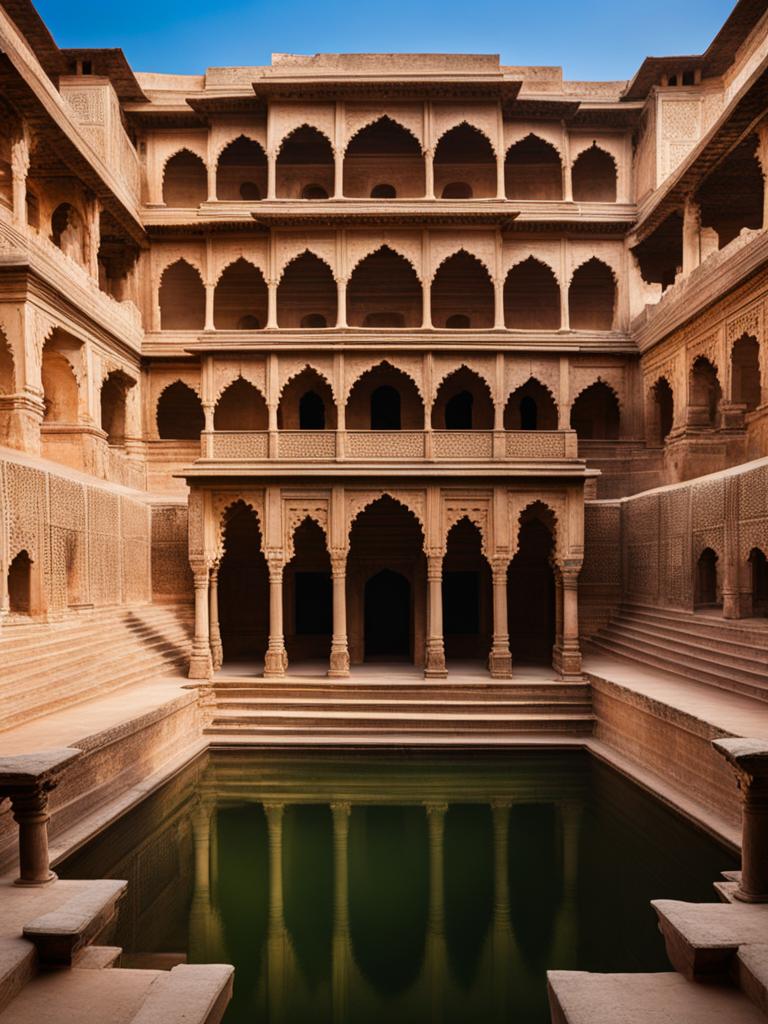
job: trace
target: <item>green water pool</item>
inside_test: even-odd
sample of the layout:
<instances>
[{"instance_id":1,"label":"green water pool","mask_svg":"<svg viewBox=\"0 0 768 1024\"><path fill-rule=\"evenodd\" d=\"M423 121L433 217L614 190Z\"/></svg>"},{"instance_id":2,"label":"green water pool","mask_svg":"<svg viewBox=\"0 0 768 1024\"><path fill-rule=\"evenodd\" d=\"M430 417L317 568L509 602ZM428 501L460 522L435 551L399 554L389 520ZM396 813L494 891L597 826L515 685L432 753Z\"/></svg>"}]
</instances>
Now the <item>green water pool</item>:
<instances>
[{"instance_id":1,"label":"green water pool","mask_svg":"<svg viewBox=\"0 0 768 1024\"><path fill-rule=\"evenodd\" d=\"M426 1022L545 1024L548 1019L545 973L548 968L606 971L669 970L649 899L714 900L712 881L737 864L734 855L632 783L583 752L523 752L494 756L477 753L439 756L213 752L194 763L57 868L62 878L111 877L130 881L112 940L125 949L123 966L170 967L179 962L227 962L236 965L235 991L225 1024L406 1024Z\"/></svg>"}]
</instances>

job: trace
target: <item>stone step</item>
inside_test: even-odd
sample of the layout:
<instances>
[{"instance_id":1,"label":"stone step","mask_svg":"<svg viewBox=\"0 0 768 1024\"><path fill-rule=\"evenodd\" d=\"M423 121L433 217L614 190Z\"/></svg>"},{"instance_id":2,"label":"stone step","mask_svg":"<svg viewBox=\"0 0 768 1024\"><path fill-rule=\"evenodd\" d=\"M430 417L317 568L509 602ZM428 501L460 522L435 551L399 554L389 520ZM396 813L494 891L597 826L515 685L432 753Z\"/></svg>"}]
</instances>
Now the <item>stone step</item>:
<instances>
[{"instance_id":1,"label":"stone step","mask_svg":"<svg viewBox=\"0 0 768 1024\"><path fill-rule=\"evenodd\" d=\"M481 713L491 715L513 712L525 712L557 715L562 711L573 713L590 714L591 702L587 700L558 701L504 700L465 701L453 700L394 700L356 699L334 700L327 698L219 698L216 702L217 712L248 712L255 714L271 711L302 711L308 715L318 711L333 713L338 711L347 712L369 711L378 713L398 710L430 714L442 710L458 714L472 715Z\"/></svg>"},{"instance_id":2,"label":"stone step","mask_svg":"<svg viewBox=\"0 0 768 1024\"><path fill-rule=\"evenodd\" d=\"M522 731L495 733L478 731L467 734L444 733L428 731L418 733L378 730L371 732L342 731L338 732L291 731L241 732L234 730L205 730L211 747L225 749L247 749L256 747L268 749L325 749L329 748L360 749L379 749L408 748L473 750L492 748L506 749L512 746L523 748L533 747L579 749L583 748L583 738L591 729L586 731L572 729L566 732L553 730L539 731Z\"/></svg>"},{"instance_id":3,"label":"stone step","mask_svg":"<svg viewBox=\"0 0 768 1024\"><path fill-rule=\"evenodd\" d=\"M657 914L660 930L664 938L668 957L676 970L688 980L728 979L734 966L734 959L739 948L755 944L764 945L768 936L768 904L728 903L699 904L668 900L656 900L651 903Z\"/></svg>"},{"instance_id":4,"label":"stone step","mask_svg":"<svg viewBox=\"0 0 768 1024\"><path fill-rule=\"evenodd\" d=\"M173 621L188 624L193 623L193 612L185 606L171 605L114 606L95 613L77 613L58 621L42 622L34 620L4 622L0 631L0 651L11 645L15 649L34 649L51 644L69 643L88 632L99 632L106 625L123 624L128 616L132 615L149 625L159 622Z\"/></svg>"},{"instance_id":5,"label":"stone step","mask_svg":"<svg viewBox=\"0 0 768 1024\"><path fill-rule=\"evenodd\" d=\"M706 644L683 632L675 632L652 624L636 623L630 620L618 618L599 632L604 636L631 637L667 650L671 648L685 654L688 660L719 666L730 671L735 667L749 676L764 680L768 686L768 660L763 657L750 654L750 648L734 644L732 652L724 653L718 643L714 644L710 641Z\"/></svg>"},{"instance_id":6,"label":"stone step","mask_svg":"<svg viewBox=\"0 0 768 1024\"><path fill-rule=\"evenodd\" d=\"M28 983L34 975L36 970L36 958L34 948L31 944L20 937L3 936L0 940L0 1013Z\"/></svg>"},{"instance_id":7,"label":"stone step","mask_svg":"<svg viewBox=\"0 0 768 1024\"><path fill-rule=\"evenodd\" d=\"M736 969L736 980L743 993L768 1017L768 944L753 944L740 947L737 954Z\"/></svg>"},{"instance_id":8,"label":"stone step","mask_svg":"<svg viewBox=\"0 0 768 1024\"><path fill-rule=\"evenodd\" d=\"M39 966L49 968L69 967L76 953L90 943L115 917L118 903L124 896L128 883L121 880L102 879L94 880L55 909L29 921L23 926L23 936L35 946Z\"/></svg>"},{"instance_id":9,"label":"stone step","mask_svg":"<svg viewBox=\"0 0 768 1024\"><path fill-rule=\"evenodd\" d=\"M505 734L518 731L533 732L539 731L591 733L594 719L589 715L561 715L557 716L528 714L508 715L476 715L471 717L456 715L370 715L362 714L316 716L280 713L272 715L246 716L216 714L204 733L236 732L242 735L265 735L270 732L319 735L335 734L346 731L359 735L392 732L423 735L430 734L481 732L493 734Z\"/></svg>"},{"instance_id":10,"label":"stone step","mask_svg":"<svg viewBox=\"0 0 768 1024\"><path fill-rule=\"evenodd\" d=\"M679 609L668 609L663 607L629 602L623 602L619 610L620 614L626 613L660 622L664 622L711 639L715 637L742 643L768 648L768 619L762 620L752 619L746 620L740 619L732 620L713 615Z\"/></svg>"},{"instance_id":11,"label":"stone step","mask_svg":"<svg viewBox=\"0 0 768 1024\"><path fill-rule=\"evenodd\" d=\"M103 970L118 966L122 955L122 947L91 945L79 951L73 958L72 965L73 969L84 970Z\"/></svg>"},{"instance_id":12,"label":"stone step","mask_svg":"<svg viewBox=\"0 0 768 1024\"><path fill-rule=\"evenodd\" d=\"M689 666L681 666L680 659L668 653L662 655L651 652L643 645L614 638L604 638L596 634L588 641L588 645L641 664L657 668L685 679L706 683L713 686L761 700L768 700L768 687L742 681L733 677L726 677L702 668L691 671Z\"/></svg>"},{"instance_id":13,"label":"stone step","mask_svg":"<svg viewBox=\"0 0 768 1024\"><path fill-rule=\"evenodd\" d=\"M313 682L302 680L298 682L290 677L280 684L257 679L252 682L222 680L216 677L212 686L218 699L241 698L291 698L347 700L431 700L438 699L463 700L517 700L536 699L589 701L591 688L588 683L547 682L543 683L485 682L472 683L443 680L432 682L419 679L411 683L362 682L352 679L330 682L324 679Z\"/></svg>"},{"instance_id":14,"label":"stone step","mask_svg":"<svg viewBox=\"0 0 768 1024\"><path fill-rule=\"evenodd\" d=\"M548 971L548 989L552 1024L668 1024L765 1024L765 1019L758 1009L738 990L724 986L697 985L674 973L628 974L599 974L571 971Z\"/></svg>"},{"instance_id":15,"label":"stone step","mask_svg":"<svg viewBox=\"0 0 768 1024\"><path fill-rule=\"evenodd\" d=\"M647 611L621 608L613 621L625 622L646 628L650 627L691 640L701 640L720 649L754 652L768 656L768 636L764 637L762 632L755 631L751 633L740 630L727 628L719 631L709 628L706 622L697 622L679 621L674 617Z\"/></svg>"}]
</instances>

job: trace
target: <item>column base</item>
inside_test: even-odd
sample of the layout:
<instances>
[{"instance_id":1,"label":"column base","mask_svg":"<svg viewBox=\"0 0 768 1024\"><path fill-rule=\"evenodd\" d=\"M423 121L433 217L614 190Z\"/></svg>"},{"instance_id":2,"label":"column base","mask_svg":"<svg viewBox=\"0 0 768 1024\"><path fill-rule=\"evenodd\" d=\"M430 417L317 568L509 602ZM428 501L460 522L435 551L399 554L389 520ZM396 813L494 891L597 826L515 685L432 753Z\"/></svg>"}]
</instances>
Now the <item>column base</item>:
<instances>
[{"instance_id":1,"label":"column base","mask_svg":"<svg viewBox=\"0 0 768 1024\"><path fill-rule=\"evenodd\" d=\"M762 894L752 894L744 891L739 887L732 892L733 898L741 902L756 904L764 903L768 903L768 893Z\"/></svg>"},{"instance_id":2,"label":"column base","mask_svg":"<svg viewBox=\"0 0 768 1024\"><path fill-rule=\"evenodd\" d=\"M492 650L489 655L488 666L489 673L492 678L497 678L501 679L512 678L513 674L512 669L512 657L510 652L504 649L497 651Z\"/></svg>"},{"instance_id":3,"label":"column base","mask_svg":"<svg viewBox=\"0 0 768 1024\"><path fill-rule=\"evenodd\" d=\"M328 678L348 678L350 674L350 662L348 650L344 647L337 650L332 649L330 655L329 669L326 674Z\"/></svg>"},{"instance_id":4,"label":"column base","mask_svg":"<svg viewBox=\"0 0 768 1024\"><path fill-rule=\"evenodd\" d=\"M21 887L38 887L48 885L57 880L58 876L55 872L51 870L46 878L39 880L32 880L24 879L20 877L14 880L13 885Z\"/></svg>"},{"instance_id":5,"label":"column base","mask_svg":"<svg viewBox=\"0 0 768 1024\"><path fill-rule=\"evenodd\" d=\"M438 648L427 648L424 671L424 678L447 678L448 673L445 661L444 651L442 645Z\"/></svg>"},{"instance_id":6,"label":"column base","mask_svg":"<svg viewBox=\"0 0 768 1024\"><path fill-rule=\"evenodd\" d=\"M213 671L213 667L210 650L200 651L193 650L189 662L188 678L193 679L209 679Z\"/></svg>"},{"instance_id":7,"label":"column base","mask_svg":"<svg viewBox=\"0 0 768 1024\"><path fill-rule=\"evenodd\" d=\"M267 650L265 657L264 670L263 677L267 679L280 679L285 677L288 663L287 658L287 653L283 647L282 649Z\"/></svg>"},{"instance_id":8,"label":"column base","mask_svg":"<svg viewBox=\"0 0 768 1024\"><path fill-rule=\"evenodd\" d=\"M582 673L582 657L579 648L562 648L556 646L553 650L553 657L552 661L553 667L564 680L579 680L583 678Z\"/></svg>"},{"instance_id":9,"label":"column base","mask_svg":"<svg viewBox=\"0 0 768 1024\"><path fill-rule=\"evenodd\" d=\"M223 646L221 642L211 642L211 650L213 670L217 671L221 668L223 661Z\"/></svg>"}]
</instances>

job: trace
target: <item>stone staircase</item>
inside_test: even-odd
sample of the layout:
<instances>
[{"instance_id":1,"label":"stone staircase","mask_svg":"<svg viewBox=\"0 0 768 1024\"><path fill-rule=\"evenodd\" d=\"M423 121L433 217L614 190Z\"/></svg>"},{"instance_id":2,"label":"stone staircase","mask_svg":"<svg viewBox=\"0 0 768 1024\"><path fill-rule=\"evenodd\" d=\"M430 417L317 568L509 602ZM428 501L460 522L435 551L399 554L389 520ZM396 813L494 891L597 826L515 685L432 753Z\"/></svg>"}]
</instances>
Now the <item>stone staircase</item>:
<instances>
[{"instance_id":1,"label":"stone staircase","mask_svg":"<svg viewBox=\"0 0 768 1024\"><path fill-rule=\"evenodd\" d=\"M765 1024L768 1020L768 905L732 902L704 904L660 900L652 901L674 973L600 975L583 972L551 971L548 975L550 1004L553 1024L662 1024Z\"/></svg>"},{"instance_id":2,"label":"stone staircase","mask_svg":"<svg viewBox=\"0 0 768 1024\"><path fill-rule=\"evenodd\" d=\"M61 621L44 623L17 619L5 622L0 630L0 728L9 728L28 720L94 696L100 696L125 685L143 681L152 677L181 675L188 661L193 621L192 608L187 606L143 605L137 606L79 611Z\"/></svg>"},{"instance_id":3,"label":"stone staircase","mask_svg":"<svg viewBox=\"0 0 768 1024\"><path fill-rule=\"evenodd\" d=\"M213 745L338 746L389 746L403 743L428 746L473 746L503 743L511 738L576 737L591 734L593 723L588 684L551 681L465 681L388 678L384 667L381 679L355 680L330 681L291 677L282 682L219 676L214 681L214 707L205 732Z\"/></svg>"},{"instance_id":4,"label":"stone staircase","mask_svg":"<svg viewBox=\"0 0 768 1024\"><path fill-rule=\"evenodd\" d=\"M626 603L612 620L589 639L587 647L636 661L678 676L763 700L768 700L768 619L726 620L710 612L689 612L640 604Z\"/></svg>"}]
</instances>

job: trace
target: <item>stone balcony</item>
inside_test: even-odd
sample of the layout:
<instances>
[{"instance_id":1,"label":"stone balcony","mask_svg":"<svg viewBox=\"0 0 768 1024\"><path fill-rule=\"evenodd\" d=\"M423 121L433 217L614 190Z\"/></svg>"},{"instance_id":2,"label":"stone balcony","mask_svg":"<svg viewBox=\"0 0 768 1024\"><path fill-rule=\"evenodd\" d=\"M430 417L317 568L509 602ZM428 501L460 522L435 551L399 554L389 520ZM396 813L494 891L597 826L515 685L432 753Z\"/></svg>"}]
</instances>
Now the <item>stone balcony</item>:
<instances>
[{"instance_id":1,"label":"stone balcony","mask_svg":"<svg viewBox=\"0 0 768 1024\"><path fill-rule=\"evenodd\" d=\"M523 475L584 475L584 462L578 459L577 434L572 430L533 431L477 430L347 430L214 431L201 433L201 457L195 462L190 475L202 476L211 474L238 475L245 471L271 475L287 475L335 472L380 473L383 466L423 473L428 466L431 475L440 470L480 475L499 472Z\"/></svg>"}]
</instances>

